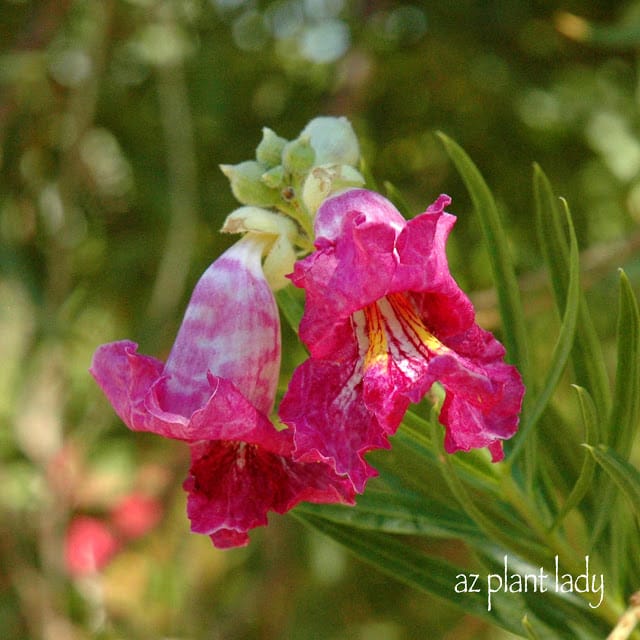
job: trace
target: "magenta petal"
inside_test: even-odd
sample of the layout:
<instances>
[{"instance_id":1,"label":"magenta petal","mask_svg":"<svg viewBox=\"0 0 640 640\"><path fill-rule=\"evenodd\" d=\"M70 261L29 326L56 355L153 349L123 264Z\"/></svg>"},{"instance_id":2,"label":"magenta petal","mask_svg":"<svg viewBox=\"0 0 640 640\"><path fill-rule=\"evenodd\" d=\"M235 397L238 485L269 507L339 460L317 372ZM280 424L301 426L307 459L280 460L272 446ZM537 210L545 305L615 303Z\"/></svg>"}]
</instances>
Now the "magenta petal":
<instances>
[{"instance_id":1,"label":"magenta petal","mask_svg":"<svg viewBox=\"0 0 640 640\"><path fill-rule=\"evenodd\" d=\"M189 494L188 503L188 513L194 532L209 535L216 546L222 548L248 544L247 532L254 527L266 525L268 510L283 514L301 501L320 502L353 502L353 492L344 479L339 479L327 465L317 462L294 462L290 457L278 455L256 444L247 444L243 442L213 441L191 446L192 462L189 477L183 485Z\"/></svg>"},{"instance_id":2,"label":"magenta petal","mask_svg":"<svg viewBox=\"0 0 640 640\"><path fill-rule=\"evenodd\" d=\"M443 211L444 207L451 202L449 196L440 196L436 206L429 207L426 212L407 222L398 237L396 247L398 258L398 266L394 276L393 291L436 291L443 294L444 290L459 289L449 272L445 248L447 239L456 221L456 217Z\"/></svg>"},{"instance_id":3,"label":"magenta petal","mask_svg":"<svg viewBox=\"0 0 640 640\"><path fill-rule=\"evenodd\" d=\"M191 448L192 460L190 475L184 486L189 493L188 511L193 531L210 535L214 543L221 548L248 543L247 530L266 524L268 510L284 513L303 500L314 502L353 502L353 491L346 479L338 476L326 464L297 462L292 459L293 437L289 430L277 431L268 419L254 408L230 382L224 379L215 379L216 391L202 409L194 413L191 422L193 432L203 436L202 441L193 443Z\"/></svg>"},{"instance_id":4,"label":"magenta petal","mask_svg":"<svg viewBox=\"0 0 640 640\"><path fill-rule=\"evenodd\" d=\"M242 442L248 444L256 444L269 451L281 455L289 455L293 448L291 433L286 430L278 431L268 419L252 405L246 397L228 380L212 376L210 380L211 386L211 394L203 407L194 412L189 421L186 430L190 442L194 443L202 441L219 441ZM169 414L163 413L157 396L162 396L159 391L155 399L147 405L155 420L164 421Z\"/></svg>"},{"instance_id":5,"label":"magenta petal","mask_svg":"<svg viewBox=\"0 0 640 640\"><path fill-rule=\"evenodd\" d=\"M517 429L517 419L512 416L494 416L483 412L481 408L461 399L451 392L445 399L440 416L440 421L446 426L445 446L446 452L467 451L473 448L479 448L488 447L494 461L502 459L502 440L511 437Z\"/></svg>"},{"instance_id":6,"label":"magenta petal","mask_svg":"<svg viewBox=\"0 0 640 640\"><path fill-rule=\"evenodd\" d=\"M184 416L172 416L167 425L158 423L149 412L146 405L147 397L151 388L161 379L164 367L163 363L154 358L136 353L139 345L127 340L100 345L93 357L90 372L104 392L117 414L129 428L135 431L150 431L167 437L186 439L184 429L188 421Z\"/></svg>"},{"instance_id":7,"label":"magenta petal","mask_svg":"<svg viewBox=\"0 0 640 640\"><path fill-rule=\"evenodd\" d=\"M352 228L382 225L398 232L404 227L406 221L394 206L386 198L375 192L364 189L351 189L338 196L325 200L316 215L315 224L316 239L319 245L326 243L334 244L350 233Z\"/></svg>"},{"instance_id":8,"label":"magenta petal","mask_svg":"<svg viewBox=\"0 0 640 640\"><path fill-rule=\"evenodd\" d=\"M331 465L338 474L346 474L357 492L362 492L368 479L378 474L364 459L364 454L373 449L390 448L385 430L376 417L364 404L362 379L358 380L358 372L342 365L321 360L309 359L297 368L290 382L287 392L280 405L279 411L282 421L295 427L295 459L303 461L323 461Z\"/></svg>"},{"instance_id":9,"label":"magenta petal","mask_svg":"<svg viewBox=\"0 0 640 640\"><path fill-rule=\"evenodd\" d=\"M315 253L296 264L292 280L296 286L304 287L307 293L307 302L299 330L301 339L307 344L313 357L321 357L339 348L340 339L335 330L339 322L348 320L353 313L373 300L385 295L396 268L396 259L394 255L395 231L382 223L377 222L372 224L363 224L352 229L349 242L341 242L325 252Z\"/></svg>"}]
</instances>

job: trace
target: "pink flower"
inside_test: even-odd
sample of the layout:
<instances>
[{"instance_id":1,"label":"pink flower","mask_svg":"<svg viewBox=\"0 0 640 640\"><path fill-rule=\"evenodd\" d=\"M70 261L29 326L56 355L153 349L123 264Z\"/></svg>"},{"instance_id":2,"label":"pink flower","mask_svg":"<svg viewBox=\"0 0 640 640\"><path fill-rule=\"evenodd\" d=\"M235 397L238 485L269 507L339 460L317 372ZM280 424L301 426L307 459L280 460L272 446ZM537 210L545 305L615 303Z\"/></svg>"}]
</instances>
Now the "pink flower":
<instances>
[{"instance_id":1,"label":"pink flower","mask_svg":"<svg viewBox=\"0 0 640 640\"><path fill-rule=\"evenodd\" d=\"M107 565L119 549L119 545L114 535L102 521L88 516L76 516L71 522L67 531L65 541L65 561L68 572L73 576L84 576L98 572Z\"/></svg>"},{"instance_id":2,"label":"pink flower","mask_svg":"<svg viewBox=\"0 0 640 640\"><path fill-rule=\"evenodd\" d=\"M262 270L261 258L274 236L249 233L217 259L202 276L194 291L178 334L166 364L137 352L137 345L129 341L121 341L100 346L94 355L91 372L120 417L131 430L150 432L187 442L191 451L191 471L183 486L189 495L187 509L193 531L209 535L216 546L222 548L248 544L248 529L266 524L268 510L284 513L303 500L315 502L353 502L353 492L345 479L337 476L331 467L319 461L295 461L292 456L294 447L292 430L276 430L267 416L273 409L280 364L280 328L277 307Z\"/></svg>"},{"instance_id":3,"label":"pink flower","mask_svg":"<svg viewBox=\"0 0 640 640\"><path fill-rule=\"evenodd\" d=\"M407 222L382 195L356 188L329 199L319 209L315 223L317 251L297 262L291 280L306 291L306 304L299 334L312 356L295 371L279 410L282 421L295 427L296 459L307 461L319 460L332 464L337 473L347 473L357 491L362 491L368 478L377 473L362 457L369 450L389 447L388 439L397 429L410 402L419 402L437 380L447 392L439 417L446 429L445 446L448 452L488 447L495 462L503 457L501 441L515 434L524 390L518 370L503 362L503 345L476 324L473 306L450 274L444 246L456 218L444 211L451 199L443 194L422 214Z\"/></svg>"}]
</instances>

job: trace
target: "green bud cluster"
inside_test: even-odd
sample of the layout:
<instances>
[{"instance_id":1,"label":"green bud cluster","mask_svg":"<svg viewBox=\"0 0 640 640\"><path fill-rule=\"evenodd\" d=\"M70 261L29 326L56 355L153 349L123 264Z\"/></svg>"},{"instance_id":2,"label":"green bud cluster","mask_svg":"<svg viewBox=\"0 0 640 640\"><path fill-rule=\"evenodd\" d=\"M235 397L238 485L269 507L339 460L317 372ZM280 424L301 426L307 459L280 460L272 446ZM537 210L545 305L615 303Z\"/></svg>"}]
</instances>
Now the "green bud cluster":
<instances>
[{"instance_id":1,"label":"green bud cluster","mask_svg":"<svg viewBox=\"0 0 640 640\"><path fill-rule=\"evenodd\" d=\"M358 141L347 118L319 117L310 122L296 139L290 141L278 135L267 127L263 128L261 140L256 149L255 160L250 160L234 165L221 165L221 170L229 178L234 196L243 205L271 209L294 220L299 228L297 242L300 246L309 247L312 241L313 218L318 208L325 199L341 189L364 185L364 179L356 168L360 157Z\"/></svg>"}]
</instances>

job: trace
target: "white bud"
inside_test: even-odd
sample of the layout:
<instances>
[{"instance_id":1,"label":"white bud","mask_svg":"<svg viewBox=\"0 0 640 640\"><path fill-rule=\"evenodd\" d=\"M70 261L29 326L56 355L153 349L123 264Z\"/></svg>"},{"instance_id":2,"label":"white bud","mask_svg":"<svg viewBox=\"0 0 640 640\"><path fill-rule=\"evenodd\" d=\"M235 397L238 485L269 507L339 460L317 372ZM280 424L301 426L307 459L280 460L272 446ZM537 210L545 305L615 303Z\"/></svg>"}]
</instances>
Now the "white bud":
<instances>
[{"instance_id":1,"label":"white bud","mask_svg":"<svg viewBox=\"0 0 640 640\"><path fill-rule=\"evenodd\" d=\"M325 199L343 189L364 186L365 178L352 166L339 164L329 164L321 166L314 167L307 177L303 186L302 201L312 217Z\"/></svg>"},{"instance_id":2,"label":"white bud","mask_svg":"<svg viewBox=\"0 0 640 640\"><path fill-rule=\"evenodd\" d=\"M279 236L281 235L293 240L297 234L297 229L295 223L289 218L274 211L253 206L244 206L235 210L227 216L220 232L227 233L233 233L256 232L270 234Z\"/></svg>"},{"instance_id":3,"label":"white bud","mask_svg":"<svg viewBox=\"0 0 640 640\"><path fill-rule=\"evenodd\" d=\"M282 162L285 170L299 175L303 175L309 171L314 164L317 164L315 156L316 156L314 149L311 145L309 136L303 134L296 139L286 144L282 153Z\"/></svg>"},{"instance_id":4,"label":"white bud","mask_svg":"<svg viewBox=\"0 0 640 640\"><path fill-rule=\"evenodd\" d=\"M293 271L294 264L297 258L293 245L290 238L280 234L275 241L268 252L263 265L263 270L266 278L272 290L276 291L283 288L291 282L285 276Z\"/></svg>"},{"instance_id":5,"label":"white bud","mask_svg":"<svg viewBox=\"0 0 640 640\"><path fill-rule=\"evenodd\" d=\"M265 276L271 288L275 291L285 287L290 281L284 277L293 271L293 266L296 260L296 255L293 243L297 235L297 227L291 219L273 211L251 206L244 206L233 211L226 219L221 231L227 233L256 233L273 237L273 243L268 246L263 266Z\"/></svg>"},{"instance_id":6,"label":"white bud","mask_svg":"<svg viewBox=\"0 0 640 640\"><path fill-rule=\"evenodd\" d=\"M316 155L315 160L315 165L330 164L343 164L355 166L359 163L360 153L358 140L348 119L344 117L325 117L316 118L309 122L301 133L301 137L306 135L310 137L311 143Z\"/></svg>"},{"instance_id":7,"label":"white bud","mask_svg":"<svg viewBox=\"0 0 640 640\"><path fill-rule=\"evenodd\" d=\"M270 188L277 189L281 189L284 185L284 181L285 177L284 173L284 169L282 165L278 165L270 169L264 173L261 177L263 183Z\"/></svg>"},{"instance_id":8,"label":"white bud","mask_svg":"<svg viewBox=\"0 0 640 640\"><path fill-rule=\"evenodd\" d=\"M282 152L287 142L287 140L279 136L269 128L263 127L263 137L256 150L256 160L267 167L275 167L281 163Z\"/></svg>"}]
</instances>

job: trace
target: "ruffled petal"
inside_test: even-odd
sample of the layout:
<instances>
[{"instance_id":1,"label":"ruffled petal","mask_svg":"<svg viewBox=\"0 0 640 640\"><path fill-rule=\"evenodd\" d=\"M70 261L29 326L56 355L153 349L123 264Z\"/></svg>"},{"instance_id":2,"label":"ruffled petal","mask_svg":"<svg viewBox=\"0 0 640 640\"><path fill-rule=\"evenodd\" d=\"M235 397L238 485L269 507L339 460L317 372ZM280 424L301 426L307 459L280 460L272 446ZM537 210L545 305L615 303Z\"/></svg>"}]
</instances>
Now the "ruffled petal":
<instances>
[{"instance_id":1,"label":"ruffled petal","mask_svg":"<svg viewBox=\"0 0 640 640\"><path fill-rule=\"evenodd\" d=\"M188 491L188 511L193 531L209 535L216 546L223 548L247 544L250 528L266 524L268 511L283 513L302 501L353 503L354 491L350 480L322 461L295 461L292 456L294 448L293 433L287 429L278 431L266 416L273 406L280 366L280 331L277 307L262 271L261 257L266 246L274 238L249 233L208 268L195 288L178 335L166 365L155 359L137 354L137 345L129 340L100 346L94 355L91 372L124 422L132 429L188 441L193 464L183 487Z\"/></svg>"},{"instance_id":2,"label":"ruffled petal","mask_svg":"<svg viewBox=\"0 0 640 640\"><path fill-rule=\"evenodd\" d=\"M315 357L323 357L340 347L334 330L336 324L349 318L352 313L387 293L397 266L395 251L396 239L406 221L387 200L375 193L360 189L353 189L325 201L318 211L315 225L318 251L296 263L291 279L296 286L304 288L308 297L304 315L300 327L300 336Z\"/></svg>"},{"instance_id":3,"label":"ruffled petal","mask_svg":"<svg viewBox=\"0 0 640 640\"><path fill-rule=\"evenodd\" d=\"M164 364L157 359L137 353L138 344L127 340L123 340L102 345L94 353L90 371L112 405L116 413L129 428L135 431L148 431L167 437L182 439L188 439L185 430L189 420L183 416L174 415L167 419L167 424L159 424L146 407L147 397L151 389L162 380Z\"/></svg>"},{"instance_id":4,"label":"ruffled petal","mask_svg":"<svg viewBox=\"0 0 640 640\"><path fill-rule=\"evenodd\" d=\"M390 448L384 429L375 416L367 407L363 399L363 387L362 378L355 361L348 367L336 363L310 358L295 370L286 393L279 407L280 416L283 422L295 428L295 459L310 462L322 461L330 465L337 474L345 474L356 491L361 493L368 479L376 475L377 471L366 462L364 455L372 449Z\"/></svg>"},{"instance_id":5,"label":"ruffled petal","mask_svg":"<svg viewBox=\"0 0 640 640\"><path fill-rule=\"evenodd\" d=\"M307 302L299 333L314 358L327 357L337 346L335 324L390 293L401 292L420 292L424 311L430 325L438 329L442 335L454 335L469 328L474 322L474 310L468 298L461 290L449 272L445 248L447 238L455 222L455 217L445 212L444 207L450 203L450 198L443 194L424 213L407 222L389 201L378 194L361 189L354 189L327 200L319 210L316 225L318 251L296 263L291 279L295 285L306 290Z\"/></svg>"},{"instance_id":6,"label":"ruffled petal","mask_svg":"<svg viewBox=\"0 0 640 640\"><path fill-rule=\"evenodd\" d=\"M364 189L352 189L326 200L318 211L315 222L316 243L320 249L329 244L335 244L350 233L350 229L355 226L365 227L381 225L391 228L397 234L405 227L406 221L394 206L386 198L375 192Z\"/></svg>"},{"instance_id":7,"label":"ruffled petal","mask_svg":"<svg viewBox=\"0 0 640 640\"><path fill-rule=\"evenodd\" d=\"M344 478L339 478L328 465L321 462L297 462L284 455L279 455L257 444L234 441L209 441L191 446L192 463L189 476L183 486L189 494L187 508L193 531L210 536L216 547L221 548L245 545L249 542L247 532L254 527L266 525L268 510L283 514L301 501L353 503L353 491ZM289 448L290 441L283 432L279 432L286 444L272 448ZM265 424L257 429L276 431L264 417Z\"/></svg>"}]
</instances>

